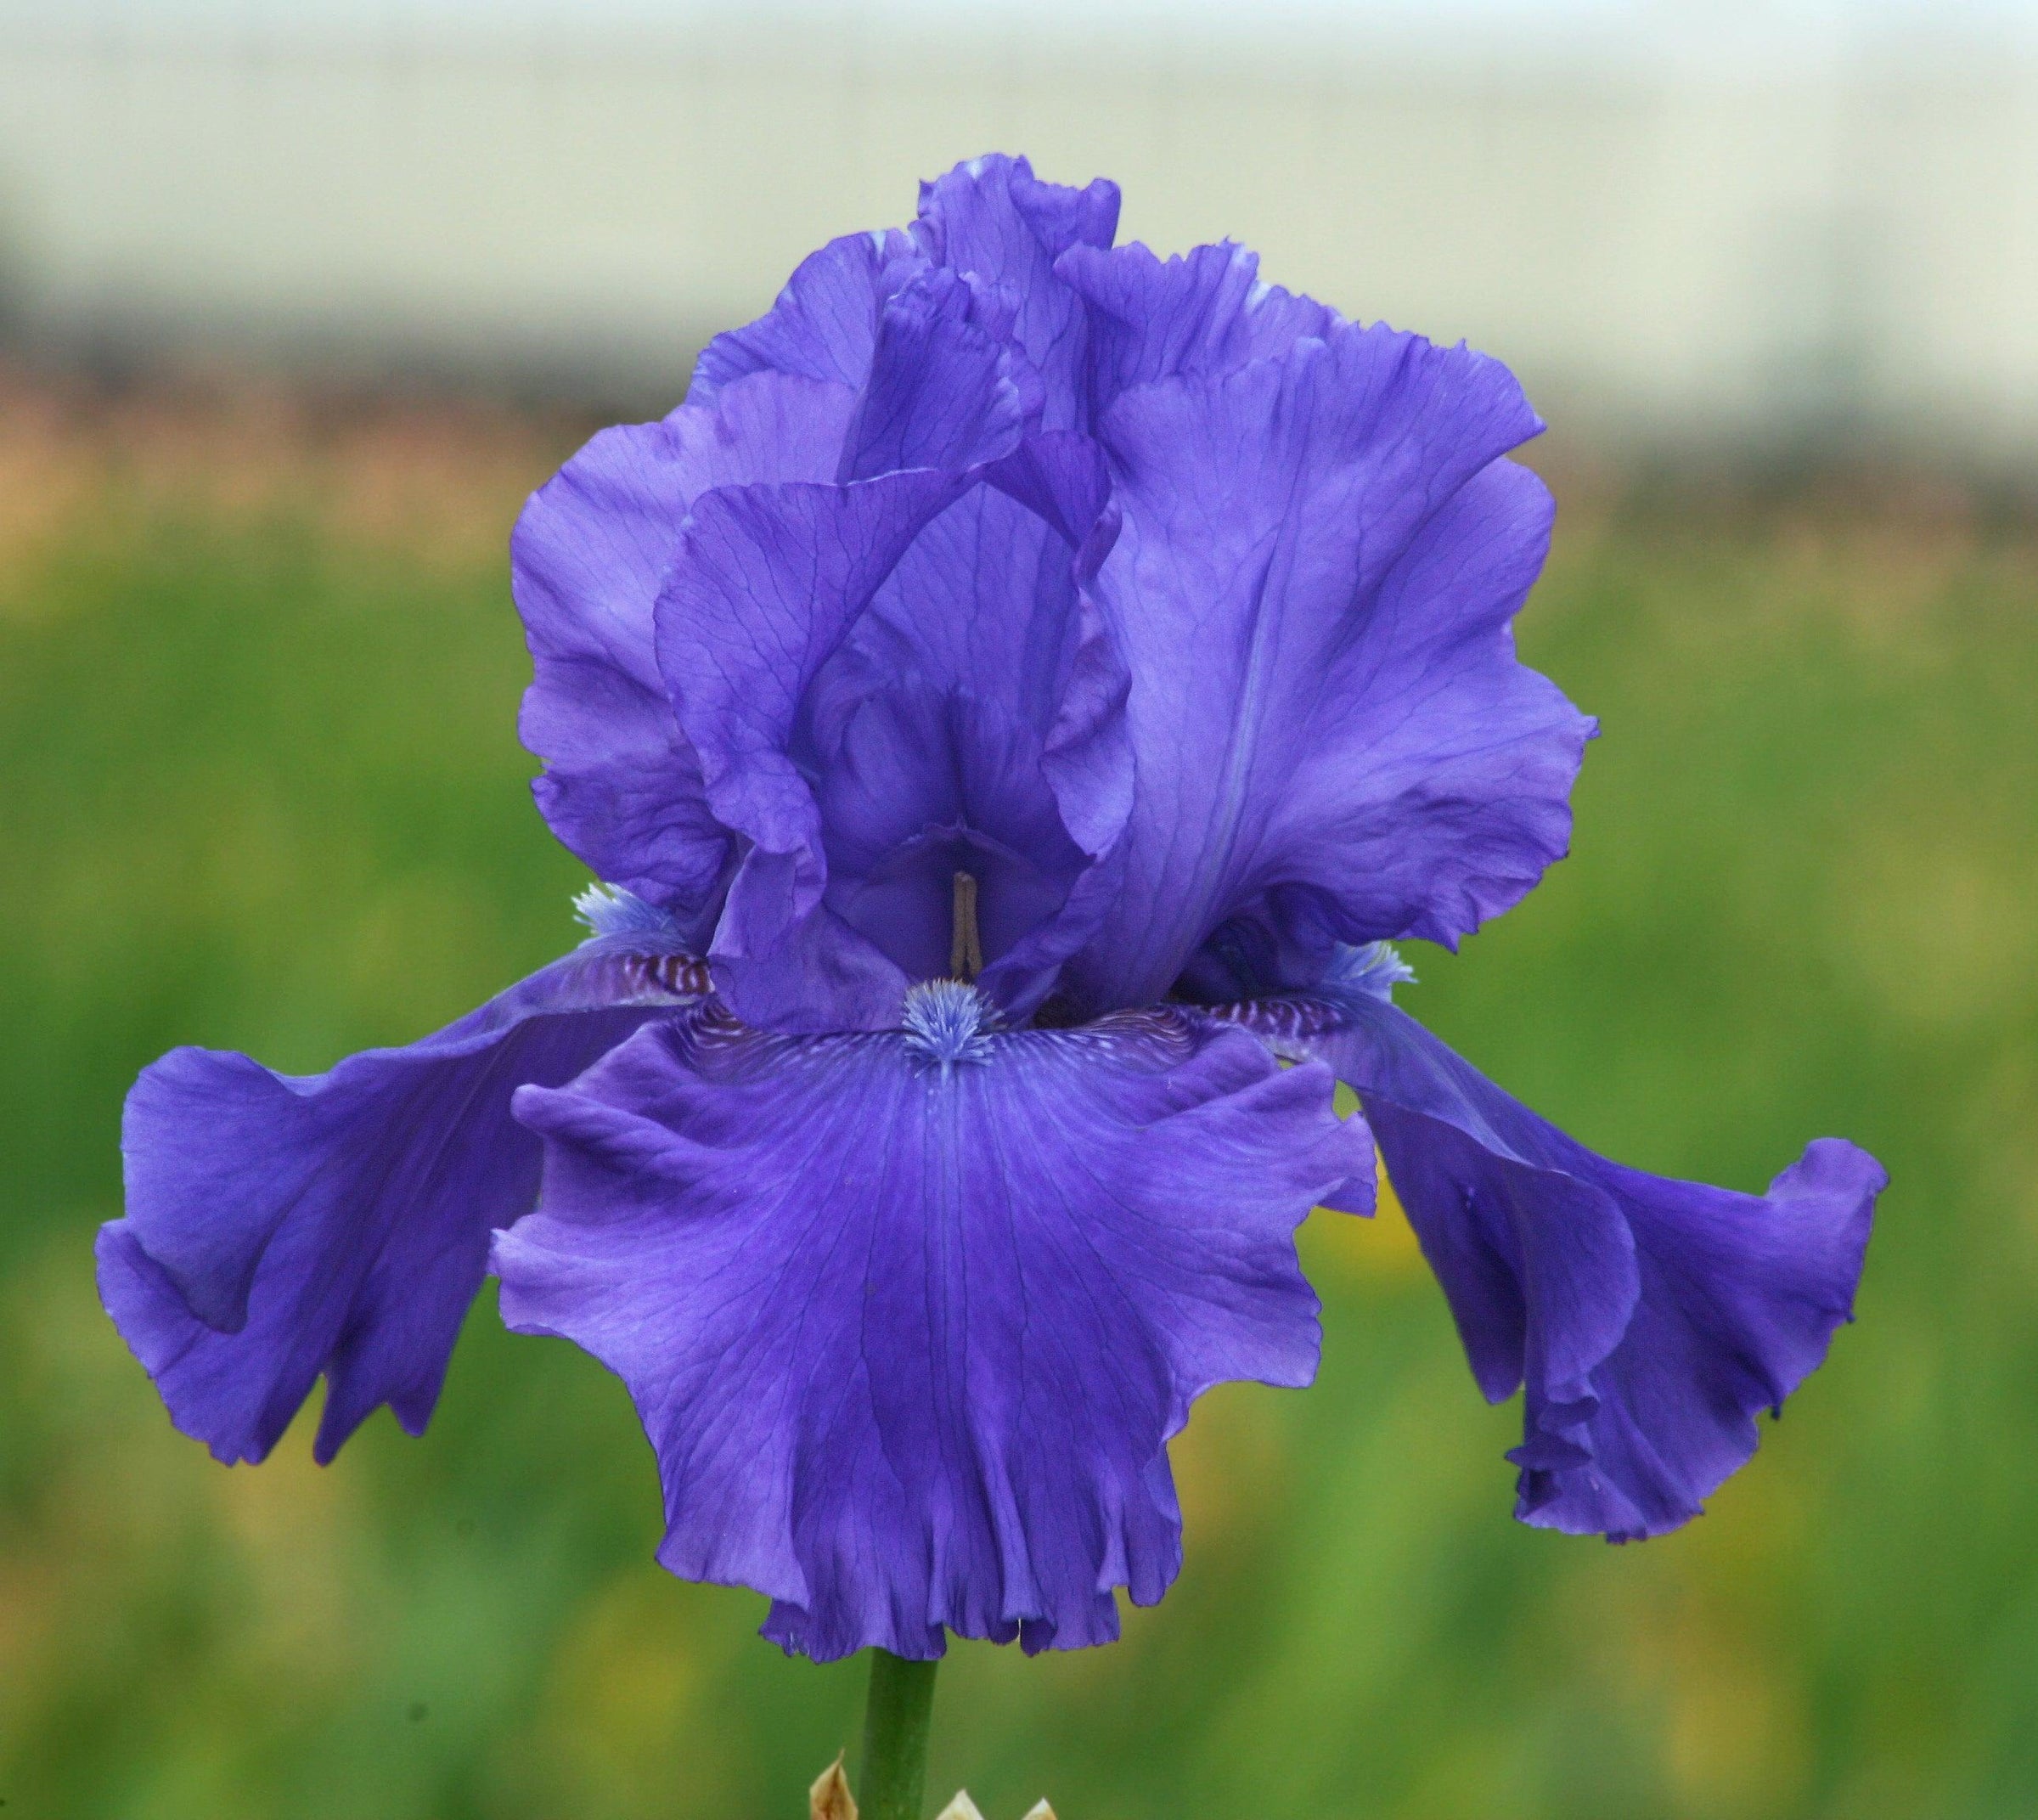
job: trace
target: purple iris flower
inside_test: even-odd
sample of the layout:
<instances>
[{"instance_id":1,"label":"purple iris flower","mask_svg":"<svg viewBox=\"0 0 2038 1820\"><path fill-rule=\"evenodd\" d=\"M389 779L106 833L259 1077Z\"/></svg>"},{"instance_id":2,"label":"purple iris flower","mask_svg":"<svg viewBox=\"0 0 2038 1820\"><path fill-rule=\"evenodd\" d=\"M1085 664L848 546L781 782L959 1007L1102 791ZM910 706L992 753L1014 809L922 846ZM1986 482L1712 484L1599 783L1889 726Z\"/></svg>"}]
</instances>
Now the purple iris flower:
<instances>
[{"instance_id":1,"label":"purple iris flower","mask_svg":"<svg viewBox=\"0 0 2038 1820\"><path fill-rule=\"evenodd\" d=\"M672 1571L768 1594L767 1636L819 1659L870 1646L927 1658L957 1635L1067 1648L1116 1635L1115 1589L1157 1600L1181 1560L1166 1443L1216 1382L1308 1383L1320 1331L1292 1233L1315 1203L1371 1211L1376 1144L1491 1400L1525 1389L1517 1513L1528 1523L1630 1539L1678 1526L1737 1466L1849 1316L1883 1170L1853 1145L1821 1139L1759 1196L1647 1175L1596 1157L1506 1096L1391 1004L1399 937L1450 944L1519 899L1568 844L1568 792L1594 724L1513 654L1510 628L1545 554L1550 495L1508 453L1542 427L1505 367L1270 288L1229 244L1167 260L1114 239L1117 190L1039 183L1023 161L984 158L926 187L912 227L836 240L803 262L768 315L711 343L672 416L600 434L530 501L514 536L515 589L536 668L521 723L550 827L596 874L583 946L434 1037L289 1079L236 1055L180 1049L145 1070L127 1104L127 1215L100 1235L103 1296L182 1427L228 1462L262 1457L324 1374L324 1460L382 1402L414 1434L429 1418L464 1312L492 1270L511 1327L572 1338L624 1378L658 1457ZM1363 1116L1334 1115L1334 1080L1356 1090Z\"/></svg>"}]
</instances>

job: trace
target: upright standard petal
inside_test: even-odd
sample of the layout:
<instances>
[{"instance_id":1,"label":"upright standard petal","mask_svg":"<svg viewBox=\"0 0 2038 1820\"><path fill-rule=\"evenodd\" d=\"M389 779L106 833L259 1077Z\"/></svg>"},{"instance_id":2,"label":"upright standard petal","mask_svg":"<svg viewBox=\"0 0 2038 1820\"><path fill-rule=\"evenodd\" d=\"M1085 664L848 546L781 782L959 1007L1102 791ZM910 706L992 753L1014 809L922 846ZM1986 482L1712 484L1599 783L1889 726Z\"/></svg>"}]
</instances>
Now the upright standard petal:
<instances>
[{"instance_id":1,"label":"upright standard petal","mask_svg":"<svg viewBox=\"0 0 2038 1820\"><path fill-rule=\"evenodd\" d=\"M519 721L523 742L547 764L533 791L555 834L600 876L672 910L691 940L703 944L712 928L730 859L730 838L707 808L698 760L676 719L656 665L653 612L663 573L677 552L687 512L703 491L732 483L834 479L858 402L856 391L826 380L763 372L729 384L706 403L691 401L660 423L619 427L600 433L530 500L512 535L513 586L535 668Z\"/></svg>"},{"instance_id":2,"label":"upright standard petal","mask_svg":"<svg viewBox=\"0 0 2038 1820\"><path fill-rule=\"evenodd\" d=\"M1343 319L1326 306L1259 280L1257 255L1230 242L1203 245L1163 261L1141 243L1111 249L1078 245L1060 256L1055 270L1089 305L1088 390L1093 409L1101 411L1120 393L1135 386L1176 375L1205 376L1232 372L1254 360L1285 356L1303 336L1324 337Z\"/></svg>"},{"instance_id":3,"label":"upright standard petal","mask_svg":"<svg viewBox=\"0 0 2038 1820\"><path fill-rule=\"evenodd\" d=\"M1006 293L1015 302L1014 337L1043 383L1041 427L1049 431L1089 429L1090 413L1084 386L1089 319L1080 297L1056 274L1056 260L1073 247L1107 248L1116 231L1120 198L1117 185L1100 178L1080 190L1039 181L1025 159L994 155L970 161L923 188L915 237L931 259Z\"/></svg>"},{"instance_id":4,"label":"upright standard petal","mask_svg":"<svg viewBox=\"0 0 2038 1820\"><path fill-rule=\"evenodd\" d=\"M658 600L657 656L682 728L699 757L712 813L746 843L712 949L722 988L740 1012L755 1021L792 1028L878 1026L895 1022L909 982L888 957L821 904L827 873L812 783L798 757L809 687L918 532L971 483L968 477L937 470L910 470L853 484L735 487L716 489L696 504Z\"/></svg>"},{"instance_id":5,"label":"upright standard petal","mask_svg":"<svg viewBox=\"0 0 2038 1820\"><path fill-rule=\"evenodd\" d=\"M1509 627L1543 561L1551 518L1548 494L1534 475L1498 458L1540 427L1512 377L1497 362L1388 330L1336 325L1275 358L1133 386L1106 412L1099 434L1108 453L1124 528L1094 585L1135 679L1128 712L1140 785L1126 837L1125 884L1107 921L1071 968L1092 1009L1165 995L1207 937L1230 918L1255 915L1287 933L1355 941L1412 934L1448 943L1517 899L1568 842L1568 792L1592 724L1514 656Z\"/></svg>"},{"instance_id":6,"label":"upright standard petal","mask_svg":"<svg viewBox=\"0 0 2038 1820\"><path fill-rule=\"evenodd\" d=\"M1099 869L1130 811L1133 777L1123 720L1127 676L1116 645L1084 590L1115 528L1097 451L1079 437L1034 438L1010 457L966 473L915 468L848 485L730 487L704 496L690 518L657 610L660 660L716 819L746 842L712 946L718 982L740 1016L769 1028L812 1030L896 1026L907 989L949 953L949 910L955 873L969 871L984 894L985 989L1014 1016L1035 1005L1107 904L1110 875Z\"/></svg>"},{"instance_id":7,"label":"upright standard petal","mask_svg":"<svg viewBox=\"0 0 2038 1820\"><path fill-rule=\"evenodd\" d=\"M647 919L634 932L597 938L435 1035L403 1048L363 1051L318 1077L280 1076L238 1053L177 1049L145 1069L127 1098L123 1126L127 1216L103 1227L98 1246L100 1293L110 1316L159 1388L176 1424L228 1463L265 1457L324 1372L329 1389L315 1451L325 1462L383 1401L412 1434L421 1432L436 1402L460 1324L484 1276L490 1231L520 1217L536 1198L540 1147L510 1116L510 1096L520 1085L567 1081L658 1011L695 1002L706 989L705 971Z\"/></svg>"},{"instance_id":8,"label":"upright standard petal","mask_svg":"<svg viewBox=\"0 0 2038 1820\"><path fill-rule=\"evenodd\" d=\"M884 303L869 378L843 448L838 477L846 482L903 469L971 467L1011 453L1042 403L1040 378L1011 338L1013 307L1010 299L938 268L915 279Z\"/></svg>"},{"instance_id":9,"label":"upright standard petal","mask_svg":"<svg viewBox=\"0 0 2038 1820\"><path fill-rule=\"evenodd\" d=\"M1009 1017L1024 1014L1052 989L1061 961L1081 944L1107 907L1115 875L1106 863L1130 810L1134 778L1123 718L1128 679L1120 651L1084 589L1117 529L1100 455L1088 440L1070 435L1033 438L917 536L814 686L810 709L831 907L898 960L909 978L930 978L927 957L949 954L951 879L961 870L976 878L983 911L984 968L977 983Z\"/></svg>"},{"instance_id":10,"label":"upright standard petal","mask_svg":"<svg viewBox=\"0 0 2038 1820\"><path fill-rule=\"evenodd\" d=\"M1525 1440L1510 1456L1521 1468L1517 1515L1529 1524L1624 1541L1679 1527L1756 1448L1758 1412L1777 1407L1820 1363L1851 1308L1884 1172L1870 1155L1841 1139L1817 1139L1760 1197L1647 1174L1601 1158L1507 1096L1388 1000L1393 972L1348 955L1327 996L1281 998L1222 1008L1219 1014L1256 1029L1281 1053L1325 1061L1358 1095L1398 1196L1444 1290L1480 1389L1496 1403L1525 1385Z\"/></svg>"},{"instance_id":11,"label":"upright standard petal","mask_svg":"<svg viewBox=\"0 0 2038 1820\"><path fill-rule=\"evenodd\" d=\"M1039 385L1035 403L1048 431L1088 427L1088 407L1082 387L1087 318L1080 297L1055 275L1055 259L1072 248L1109 246L1119 210L1117 186L1101 179L1079 189L1040 181L1024 159L994 155L967 161L922 188L919 218L911 228L842 236L803 261L764 318L712 341L697 363L689 398L705 403L736 380L764 371L881 391L883 318L892 302L935 274L966 280L983 301L1005 300L1011 348ZM866 462L859 473L880 471Z\"/></svg>"},{"instance_id":12,"label":"upright standard petal","mask_svg":"<svg viewBox=\"0 0 2038 1820\"><path fill-rule=\"evenodd\" d=\"M755 1587L774 1601L764 1631L787 1648L826 1660L873 1645L914 1658L941 1654L946 1631L1043 1648L1106 1642L1118 1632L1114 1587L1151 1603L1178 1570L1180 1523L1164 1447L1202 1389L1227 1378L1303 1384L1317 1357L1316 1301L1298 1270L1292 1232L1317 1197L1370 1154L1364 1131L1332 1116L1324 1070L1278 1068L1258 1044L1180 1011L1124 1015L1076 1031L998 1031L973 989L944 981L915 992L904 1030L813 1038L768 1036L705 1013L650 1028L566 1089L520 1093L517 1115L546 1140L541 1210L498 1238L493 1259L511 1327L573 1338L624 1378L657 1455L669 1525L659 1558L682 1577Z\"/></svg>"},{"instance_id":13,"label":"upright standard petal","mask_svg":"<svg viewBox=\"0 0 2038 1820\"><path fill-rule=\"evenodd\" d=\"M931 266L928 259L904 229L845 234L802 261L767 314L743 328L723 333L709 342L696 363L688 402L706 404L734 382L763 371L829 382L860 392L870 373L884 302Z\"/></svg>"}]
</instances>

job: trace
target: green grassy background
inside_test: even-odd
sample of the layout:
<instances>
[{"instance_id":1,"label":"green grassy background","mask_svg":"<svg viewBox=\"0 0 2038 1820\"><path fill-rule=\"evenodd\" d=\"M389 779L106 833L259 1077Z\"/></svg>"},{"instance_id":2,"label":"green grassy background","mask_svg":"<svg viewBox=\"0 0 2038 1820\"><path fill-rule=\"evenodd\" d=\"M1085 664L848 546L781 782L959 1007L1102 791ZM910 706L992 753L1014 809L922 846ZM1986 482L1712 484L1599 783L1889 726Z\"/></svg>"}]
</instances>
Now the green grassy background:
<instances>
[{"instance_id":1,"label":"green grassy background","mask_svg":"<svg viewBox=\"0 0 2038 1820\"><path fill-rule=\"evenodd\" d=\"M1891 498L1746 509L1678 496L1609 512L1578 492L1522 635L1525 652L1605 724L1579 789L1576 855L1458 958L1418 948L1407 1004L1496 1078L1590 1142L1635 1164L1756 1188L1819 1133L1854 1136L1893 1171L1854 1327L1707 1517L1675 1537L1622 1549L1527 1530L1509 1520L1517 1410L1484 1407L1403 1226L1314 1220L1303 1250L1326 1304L1323 1370L1306 1394L1233 1389L1207 1399L1176 1451L1187 1514L1187 1569L1113 1649L1039 1659L965 1643L943 1675L933 1778L1008 1820L1046 1792L1065 1820L1710 1817L1917 1820L2038 1812L2038 562L2027 527ZM564 451L539 439L466 544L431 549L272 491L253 506L142 494L111 465L10 554L0 593L0 1797L13 1815L149 1820L786 1817L855 1723L861 1668L789 1661L753 1636L760 1599L678 1584L655 1567L656 1480L622 1389L565 1344L509 1337L483 1296L423 1441L377 1416L330 1470L310 1463L308 1418L262 1468L222 1469L174 1432L93 1300L90 1237L118 1206L117 1111L136 1068L178 1041L238 1047L292 1070L424 1033L563 948L579 872L531 809L512 716L526 670L499 549L521 488Z\"/></svg>"}]
</instances>

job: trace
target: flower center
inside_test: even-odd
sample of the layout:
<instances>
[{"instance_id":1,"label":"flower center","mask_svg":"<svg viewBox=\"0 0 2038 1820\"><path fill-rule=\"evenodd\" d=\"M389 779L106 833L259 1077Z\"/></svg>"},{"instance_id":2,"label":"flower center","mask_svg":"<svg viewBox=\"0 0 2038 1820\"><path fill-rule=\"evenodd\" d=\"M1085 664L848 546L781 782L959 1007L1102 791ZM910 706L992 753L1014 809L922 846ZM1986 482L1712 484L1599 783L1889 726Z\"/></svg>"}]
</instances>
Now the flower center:
<instances>
[{"instance_id":1,"label":"flower center","mask_svg":"<svg viewBox=\"0 0 2038 1820\"><path fill-rule=\"evenodd\" d=\"M944 1079L958 1064L988 1061L993 1049L988 1031L994 1022L994 1011L974 986L960 979L939 979L921 982L910 989L906 996L902 1020L908 1044L926 1059L937 1063Z\"/></svg>"},{"instance_id":2,"label":"flower center","mask_svg":"<svg viewBox=\"0 0 2038 1820\"><path fill-rule=\"evenodd\" d=\"M1060 913L1086 861L1065 830L1042 766L1039 739L1023 722L968 692L898 683L867 695L815 762L814 786L828 871L825 900L830 910L896 964L909 981L993 974L1019 944Z\"/></svg>"}]
</instances>

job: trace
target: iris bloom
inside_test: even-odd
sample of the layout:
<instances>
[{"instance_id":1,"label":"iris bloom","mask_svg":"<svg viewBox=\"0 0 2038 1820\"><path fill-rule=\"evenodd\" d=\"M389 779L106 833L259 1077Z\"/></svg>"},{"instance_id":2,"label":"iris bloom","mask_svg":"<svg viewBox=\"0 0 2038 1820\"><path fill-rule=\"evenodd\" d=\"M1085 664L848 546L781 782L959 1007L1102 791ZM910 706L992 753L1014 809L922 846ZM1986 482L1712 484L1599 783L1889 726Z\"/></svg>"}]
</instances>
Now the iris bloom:
<instances>
[{"instance_id":1,"label":"iris bloom","mask_svg":"<svg viewBox=\"0 0 2038 1820\"><path fill-rule=\"evenodd\" d=\"M381 1403L414 1434L430 1417L464 1313L491 1271L512 1328L573 1339L625 1380L657 1456L672 1572L768 1594L766 1633L791 1652L937 1656L945 1634L1069 1648L1116 1635L1115 1588L1157 1601L1180 1565L1180 1520L1165 1448L1202 1390L1224 1379L1306 1384L1319 1356L1318 1303L1298 1268L1292 1232L1315 1203L1370 1212L1379 1150L1490 1400L1524 1391L1517 1515L1531 1524L1625 1540L1676 1528L1735 1468L1848 1317L1883 1171L1857 1147L1821 1139L1759 1196L1653 1176L1602 1159L1523 1107L1393 1006L1397 938L1450 944L1523 897L1568 843L1568 794L1594 724L1513 654L1510 628L1545 555L1551 498L1507 454L1541 427L1505 367L1270 288L1230 244L1166 260L1114 239L1116 189L1060 188L992 157L927 185L912 227L837 239L803 262L768 315L711 343L672 416L600 434L531 500L514 533L515 590L536 669L521 718L550 827L595 873L583 945L436 1036L291 1079L234 1054L179 1049L144 1071L127 1106L127 1214L99 1238L103 1297L180 1426L228 1462L265 1456L324 1374L323 1461Z\"/></svg>"}]
</instances>

